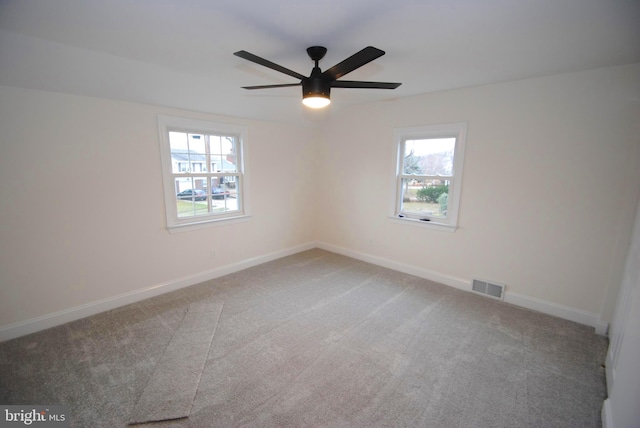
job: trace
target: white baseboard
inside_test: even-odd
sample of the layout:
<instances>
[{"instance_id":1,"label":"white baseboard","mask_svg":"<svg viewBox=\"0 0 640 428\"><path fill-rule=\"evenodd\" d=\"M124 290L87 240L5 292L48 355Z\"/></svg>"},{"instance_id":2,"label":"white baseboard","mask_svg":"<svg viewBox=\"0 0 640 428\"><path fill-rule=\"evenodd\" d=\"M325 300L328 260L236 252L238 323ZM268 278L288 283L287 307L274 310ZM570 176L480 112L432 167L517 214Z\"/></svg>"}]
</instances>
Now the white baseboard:
<instances>
[{"instance_id":1,"label":"white baseboard","mask_svg":"<svg viewBox=\"0 0 640 428\"><path fill-rule=\"evenodd\" d=\"M314 248L318 248L426 279L466 291L471 291L471 281L446 275L433 271L322 242L310 242L305 244L245 260L194 275L174 280L70 308L28 320L0 327L0 342L22 336L119 307L183 288L264 263ZM507 288L505 295L505 302L594 327L599 335L599 330L606 334L608 325L600 322L597 315L573 308L526 296L510 293Z\"/></svg>"},{"instance_id":2,"label":"white baseboard","mask_svg":"<svg viewBox=\"0 0 640 428\"><path fill-rule=\"evenodd\" d=\"M0 327L0 342L12 339L103 312L193 285L232 273L316 247L315 241L309 243L248 259L232 264L219 267L215 269L137 290L103 299L24 321Z\"/></svg>"},{"instance_id":3,"label":"white baseboard","mask_svg":"<svg viewBox=\"0 0 640 428\"><path fill-rule=\"evenodd\" d=\"M509 293L508 290L505 294L505 302L568 320L581 324L593 327L598 334L601 327L598 321L598 315L578 309L559 304L536 298L515 293ZM606 334L606 325L603 330Z\"/></svg>"},{"instance_id":4,"label":"white baseboard","mask_svg":"<svg viewBox=\"0 0 640 428\"><path fill-rule=\"evenodd\" d=\"M505 302L536 311L593 327L597 334L605 335L609 325L602 322L596 314L547 301L510 292L507 288L505 295ZM326 250L409 274L471 292L471 280L467 280L449 276L436 272L391 260L321 242L317 242L317 247Z\"/></svg>"},{"instance_id":5,"label":"white baseboard","mask_svg":"<svg viewBox=\"0 0 640 428\"><path fill-rule=\"evenodd\" d=\"M317 248L339 254L387 268L430 280L456 288L469 291L471 287L471 282L414 266L383 258L322 242L317 242Z\"/></svg>"}]
</instances>

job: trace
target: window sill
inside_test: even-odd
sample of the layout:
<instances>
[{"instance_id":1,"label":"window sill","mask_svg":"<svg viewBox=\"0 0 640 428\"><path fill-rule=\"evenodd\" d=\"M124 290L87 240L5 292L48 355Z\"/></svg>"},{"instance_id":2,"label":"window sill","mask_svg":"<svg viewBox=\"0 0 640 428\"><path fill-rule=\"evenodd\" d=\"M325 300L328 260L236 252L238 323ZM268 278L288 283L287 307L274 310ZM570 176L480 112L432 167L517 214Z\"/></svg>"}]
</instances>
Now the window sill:
<instances>
[{"instance_id":1,"label":"window sill","mask_svg":"<svg viewBox=\"0 0 640 428\"><path fill-rule=\"evenodd\" d=\"M422 220L405 217L400 217L394 216L388 218L394 223L436 230L452 233L457 229L457 226L439 222L433 221L422 221Z\"/></svg>"},{"instance_id":2,"label":"window sill","mask_svg":"<svg viewBox=\"0 0 640 428\"><path fill-rule=\"evenodd\" d=\"M250 219L250 215L245 214L245 215L223 218L211 219L202 220L202 221L167 226L167 230L172 234L204 229L214 227L238 223L245 222Z\"/></svg>"}]
</instances>

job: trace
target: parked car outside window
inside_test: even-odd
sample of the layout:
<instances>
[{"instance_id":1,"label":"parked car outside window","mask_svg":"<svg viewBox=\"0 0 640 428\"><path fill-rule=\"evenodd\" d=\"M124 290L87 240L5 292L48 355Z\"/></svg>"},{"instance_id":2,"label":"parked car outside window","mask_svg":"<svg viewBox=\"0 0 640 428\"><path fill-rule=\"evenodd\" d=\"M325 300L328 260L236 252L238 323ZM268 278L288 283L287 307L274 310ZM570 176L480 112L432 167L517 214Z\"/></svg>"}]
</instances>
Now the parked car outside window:
<instances>
[{"instance_id":1,"label":"parked car outside window","mask_svg":"<svg viewBox=\"0 0 640 428\"><path fill-rule=\"evenodd\" d=\"M197 189L187 189L177 194L177 198L183 200L195 200L199 201L206 200L207 196L207 195L203 190Z\"/></svg>"}]
</instances>

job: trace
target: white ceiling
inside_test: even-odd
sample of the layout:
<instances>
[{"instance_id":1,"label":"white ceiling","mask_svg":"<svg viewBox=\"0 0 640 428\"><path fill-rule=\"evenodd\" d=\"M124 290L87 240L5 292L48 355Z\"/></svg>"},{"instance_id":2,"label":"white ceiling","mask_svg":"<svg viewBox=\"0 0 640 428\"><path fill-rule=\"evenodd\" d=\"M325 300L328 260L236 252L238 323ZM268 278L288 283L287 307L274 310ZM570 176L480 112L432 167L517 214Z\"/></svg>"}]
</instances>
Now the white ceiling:
<instances>
[{"instance_id":1,"label":"white ceiling","mask_svg":"<svg viewBox=\"0 0 640 428\"><path fill-rule=\"evenodd\" d=\"M313 123L357 103L392 99L448 89L640 62L640 0L250 0L0 0L0 85L15 86L148 103L247 118ZM323 71L370 44L385 51L386 55L349 74L343 79L403 82L397 90L333 89L330 110L314 112L302 107L300 87L246 91L241 86L297 82L293 78L233 56L233 52L243 49L307 76L313 65L305 50L312 45L325 45L329 51L320 65Z\"/></svg>"}]
</instances>

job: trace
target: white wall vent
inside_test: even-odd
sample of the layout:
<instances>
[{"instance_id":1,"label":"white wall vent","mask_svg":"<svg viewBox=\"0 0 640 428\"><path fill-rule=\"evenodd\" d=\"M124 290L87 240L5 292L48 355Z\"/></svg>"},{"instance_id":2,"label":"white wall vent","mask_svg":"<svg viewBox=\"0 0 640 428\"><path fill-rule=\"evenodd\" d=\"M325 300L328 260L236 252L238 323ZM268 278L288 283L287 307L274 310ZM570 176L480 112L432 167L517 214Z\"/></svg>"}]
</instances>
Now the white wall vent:
<instances>
[{"instance_id":1,"label":"white wall vent","mask_svg":"<svg viewBox=\"0 0 640 428\"><path fill-rule=\"evenodd\" d=\"M483 280L477 279L473 279L472 284L472 291L495 299L504 300L504 293L506 286L502 284L498 284Z\"/></svg>"}]
</instances>

